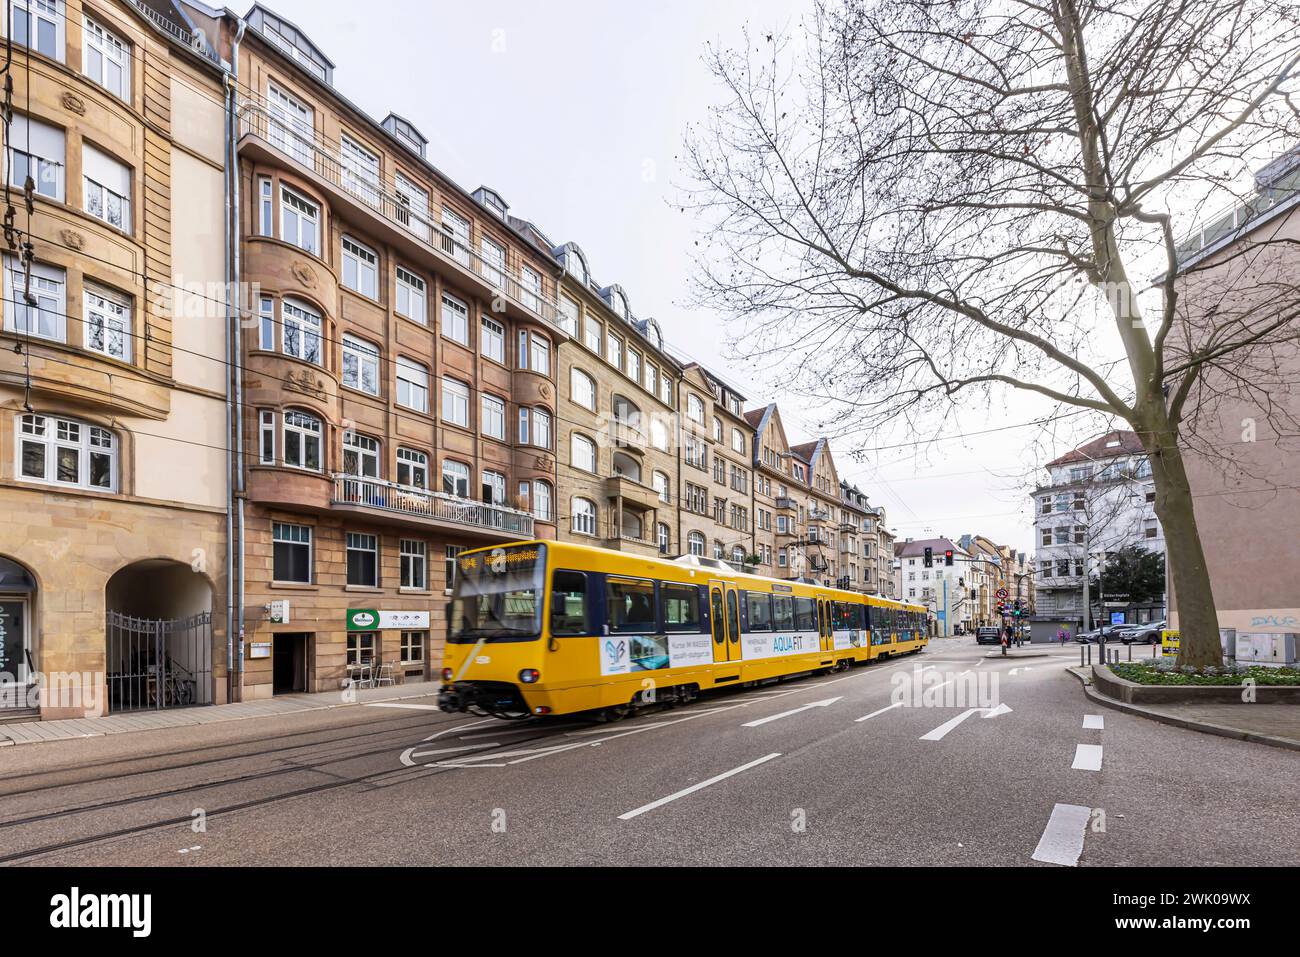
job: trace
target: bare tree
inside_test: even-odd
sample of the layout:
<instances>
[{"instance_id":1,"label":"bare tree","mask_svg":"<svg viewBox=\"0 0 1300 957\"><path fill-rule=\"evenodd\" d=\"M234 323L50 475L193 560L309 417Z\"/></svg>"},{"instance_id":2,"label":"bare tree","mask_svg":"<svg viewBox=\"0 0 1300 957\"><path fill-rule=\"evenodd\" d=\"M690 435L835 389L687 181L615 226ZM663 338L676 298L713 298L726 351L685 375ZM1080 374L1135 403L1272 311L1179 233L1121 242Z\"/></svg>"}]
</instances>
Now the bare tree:
<instances>
[{"instance_id":1,"label":"bare tree","mask_svg":"<svg viewBox=\"0 0 1300 957\"><path fill-rule=\"evenodd\" d=\"M1188 405L1209 368L1246 368L1247 357L1295 341L1300 301L1293 283L1269 302L1237 310L1230 280L1216 311L1192 310L1181 302L1180 240L1204 211L1245 197L1241 174L1296 143L1300 116L1290 102L1300 47L1296 6L1262 0L821 0L800 32L747 37L743 50L710 50L709 63L726 96L686 139L692 178L683 201L705 220L698 300L739 319L744 351L789 371L781 384L810 391L859 433L888 422L925 430L944 406L1013 389L1044 397L1066 413L1122 421L1139 434L1150 459L1179 607L1184 663L1220 661L1215 609L1184 462Z\"/></svg>"}]
</instances>

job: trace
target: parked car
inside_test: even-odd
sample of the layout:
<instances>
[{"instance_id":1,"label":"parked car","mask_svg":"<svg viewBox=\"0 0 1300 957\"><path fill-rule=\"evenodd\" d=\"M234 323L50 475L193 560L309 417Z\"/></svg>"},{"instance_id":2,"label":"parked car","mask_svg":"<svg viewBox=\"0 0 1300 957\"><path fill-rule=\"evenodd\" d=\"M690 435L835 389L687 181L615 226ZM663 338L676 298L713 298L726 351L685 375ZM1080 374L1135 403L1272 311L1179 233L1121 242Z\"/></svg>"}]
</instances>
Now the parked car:
<instances>
[{"instance_id":1,"label":"parked car","mask_svg":"<svg viewBox=\"0 0 1300 957\"><path fill-rule=\"evenodd\" d=\"M994 644L996 645L1001 643L1001 629L993 626L985 626L976 629L976 638L977 644Z\"/></svg>"},{"instance_id":2,"label":"parked car","mask_svg":"<svg viewBox=\"0 0 1300 957\"><path fill-rule=\"evenodd\" d=\"M1080 643L1097 643L1104 635L1105 641L1111 641L1116 639L1120 630L1127 626L1113 625L1101 627L1090 631L1080 633L1075 636L1074 641Z\"/></svg>"},{"instance_id":3,"label":"parked car","mask_svg":"<svg viewBox=\"0 0 1300 957\"><path fill-rule=\"evenodd\" d=\"M1143 625L1126 627L1120 630L1117 636L1123 643L1139 643L1156 644L1162 641L1162 631L1168 626L1164 620Z\"/></svg>"}]
</instances>

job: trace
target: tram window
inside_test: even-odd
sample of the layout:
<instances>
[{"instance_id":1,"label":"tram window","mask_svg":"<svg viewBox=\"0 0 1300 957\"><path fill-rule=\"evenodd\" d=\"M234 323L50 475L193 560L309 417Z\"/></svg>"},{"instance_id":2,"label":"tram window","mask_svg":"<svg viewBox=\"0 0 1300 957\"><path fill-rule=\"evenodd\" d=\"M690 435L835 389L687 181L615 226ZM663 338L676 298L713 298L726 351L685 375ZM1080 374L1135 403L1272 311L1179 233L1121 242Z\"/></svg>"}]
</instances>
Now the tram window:
<instances>
[{"instance_id":1,"label":"tram window","mask_svg":"<svg viewBox=\"0 0 1300 957\"><path fill-rule=\"evenodd\" d=\"M788 631L794 628L794 619L792 599L790 596L782 596L772 595L773 628L778 631Z\"/></svg>"},{"instance_id":2,"label":"tram window","mask_svg":"<svg viewBox=\"0 0 1300 957\"><path fill-rule=\"evenodd\" d=\"M587 623L587 597L586 593L587 577L584 573L565 570L558 570L553 573L551 604L551 633L557 636L588 634L590 630Z\"/></svg>"},{"instance_id":3,"label":"tram window","mask_svg":"<svg viewBox=\"0 0 1300 957\"><path fill-rule=\"evenodd\" d=\"M714 587L711 591L711 616L714 641L718 644L723 644L726 640L724 624L724 611L721 590Z\"/></svg>"},{"instance_id":4,"label":"tram window","mask_svg":"<svg viewBox=\"0 0 1300 957\"><path fill-rule=\"evenodd\" d=\"M815 600L809 598L795 597L793 601L794 607L795 630L802 632L817 631Z\"/></svg>"},{"instance_id":5,"label":"tram window","mask_svg":"<svg viewBox=\"0 0 1300 957\"><path fill-rule=\"evenodd\" d=\"M729 633L732 641L739 642L741 639L737 595L736 591L730 590L727 595L727 617Z\"/></svg>"},{"instance_id":6,"label":"tram window","mask_svg":"<svg viewBox=\"0 0 1300 957\"><path fill-rule=\"evenodd\" d=\"M772 630L771 594L752 592L745 592L748 616L748 632L764 632Z\"/></svg>"},{"instance_id":7,"label":"tram window","mask_svg":"<svg viewBox=\"0 0 1300 957\"><path fill-rule=\"evenodd\" d=\"M607 624L611 633L654 633L656 629L654 586L651 582L640 580L608 578L606 584L607 610Z\"/></svg>"},{"instance_id":8,"label":"tram window","mask_svg":"<svg viewBox=\"0 0 1300 957\"><path fill-rule=\"evenodd\" d=\"M661 600L664 619L665 631L698 633L701 629L700 598L699 588L695 586L667 584L661 584Z\"/></svg>"}]
</instances>

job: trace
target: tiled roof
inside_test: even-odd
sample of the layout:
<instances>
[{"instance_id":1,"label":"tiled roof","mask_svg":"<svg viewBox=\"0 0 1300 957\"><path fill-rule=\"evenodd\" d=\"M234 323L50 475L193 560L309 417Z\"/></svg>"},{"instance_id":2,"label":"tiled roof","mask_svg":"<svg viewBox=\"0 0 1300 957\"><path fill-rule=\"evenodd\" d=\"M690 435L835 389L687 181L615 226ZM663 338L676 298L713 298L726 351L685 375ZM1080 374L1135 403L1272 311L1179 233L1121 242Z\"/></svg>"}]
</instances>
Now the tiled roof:
<instances>
[{"instance_id":1,"label":"tiled roof","mask_svg":"<svg viewBox=\"0 0 1300 957\"><path fill-rule=\"evenodd\" d=\"M1125 430L1117 430L1108 433L1083 445L1048 463L1047 468L1082 461L1104 460L1121 456L1144 453L1145 449L1136 433ZM1118 441L1116 445L1109 444Z\"/></svg>"}]
</instances>

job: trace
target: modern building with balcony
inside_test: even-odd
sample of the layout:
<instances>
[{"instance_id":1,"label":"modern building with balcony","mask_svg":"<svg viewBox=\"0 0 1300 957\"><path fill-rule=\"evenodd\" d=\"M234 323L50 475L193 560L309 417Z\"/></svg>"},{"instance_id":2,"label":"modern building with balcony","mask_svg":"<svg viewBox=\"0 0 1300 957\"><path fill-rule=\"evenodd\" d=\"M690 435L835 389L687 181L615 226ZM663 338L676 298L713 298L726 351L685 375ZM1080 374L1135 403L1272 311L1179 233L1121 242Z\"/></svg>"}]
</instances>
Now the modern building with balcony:
<instances>
[{"instance_id":1,"label":"modern building with balcony","mask_svg":"<svg viewBox=\"0 0 1300 957\"><path fill-rule=\"evenodd\" d=\"M303 31L259 3L243 18L197 4L185 5L238 73L236 142L239 170L239 280L254 291L242 305L242 362L245 636L244 697L338 689L354 667L388 665L398 677L425 678L441 659L446 607L459 551L495 542L556 537L557 367L565 333L556 318L561 267L514 218L498 192L486 186L468 191L449 179L425 156L427 138L401 116L372 119L333 85L334 62Z\"/></svg>"},{"instance_id":2,"label":"modern building with balcony","mask_svg":"<svg viewBox=\"0 0 1300 957\"><path fill-rule=\"evenodd\" d=\"M37 709L45 719L225 700L228 631L226 610L227 404L223 103L220 65L189 22L169 2L49 2L8 4L5 24L13 27L6 79L13 84L5 163L14 226L23 233L3 251L3 328L0 339L0 718ZM41 678L74 690L57 694ZM32 243L32 258L23 257L19 241Z\"/></svg>"}]
</instances>

